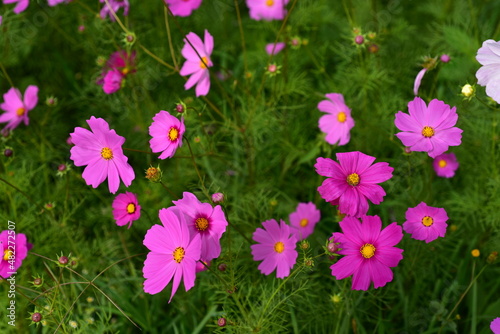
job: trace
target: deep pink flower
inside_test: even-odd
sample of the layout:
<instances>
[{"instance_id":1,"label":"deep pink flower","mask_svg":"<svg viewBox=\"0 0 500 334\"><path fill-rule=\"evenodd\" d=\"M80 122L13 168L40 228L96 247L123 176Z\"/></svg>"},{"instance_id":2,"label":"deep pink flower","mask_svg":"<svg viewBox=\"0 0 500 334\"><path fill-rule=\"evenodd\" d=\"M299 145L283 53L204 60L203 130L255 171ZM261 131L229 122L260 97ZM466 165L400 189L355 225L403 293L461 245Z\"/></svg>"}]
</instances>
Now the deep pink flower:
<instances>
[{"instance_id":1,"label":"deep pink flower","mask_svg":"<svg viewBox=\"0 0 500 334\"><path fill-rule=\"evenodd\" d=\"M451 178L455 175L455 171L459 168L459 164L456 157L454 153L445 153L436 157L433 162L433 166L436 173L439 177Z\"/></svg>"},{"instance_id":2,"label":"deep pink flower","mask_svg":"<svg viewBox=\"0 0 500 334\"><path fill-rule=\"evenodd\" d=\"M306 203L299 203L295 211L289 215L290 224L292 228L292 232L296 235L298 240L302 240L307 238L311 234L314 232L315 225L319 222L320 218L320 211L317 209L315 204L311 202Z\"/></svg>"},{"instance_id":3,"label":"deep pink flower","mask_svg":"<svg viewBox=\"0 0 500 334\"><path fill-rule=\"evenodd\" d=\"M497 42L490 39L483 42L482 46L478 51L476 57L477 61L483 66L475 73L478 80L478 84L482 86L486 86L486 94L500 104L500 41Z\"/></svg>"},{"instance_id":4,"label":"deep pink flower","mask_svg":"<svg viewBox=\"0 0 500 334\"><path fill-rule=\"evenodd\" d=\"M141 206L138 204L137 195L129 192L124 192L126 193L117 195L112 204L113 212L113 216L118 226L123 226L129 223L128 228L131 228L132 222L140 218L141 210Z\"/></svg>"},{"instance_id":5,"label":"deep pink flower","mask_svg":"<svg viewBox=\"0 0 500 334\"><path fill-rule=\"evenodd\" d=\"M414 208L409 208L405 213L406 220L403 226L405 232L411 234L414 239L419 240L423 240L428 243L438 238L437 236L444 237L446 233L448 216L445 210L441 208L430 207L426 203L422 202Z\"/></svg>"},{"instance_id":6,"label":"deep pink flower","mask_svg":"<svg viewBox=\"0 0 500 334\"><path fill-rule=\"evenodd\" d=\"M262 223L264 229L258 227L253 234L253 238L258 244L251 245L252 253L254 261L262 261L257 268L264 274L269 276L276 268L276 274L277 278L286 278L290 273L291 268L295 265L298 255L296 249L297 238L292 232L290 227L281 219L279 225L276 220L272 219Z\"/></svg>"},{"instance_id":7,"label":"deep pink flower","mask_svg":"<svg viewBox=\"0 0 500 334\"><path fill-rule=\"evenodd\" d=\"M220 240L227 227L228 223L220 205L213 207L208 203L201 203L194 194L184 191L182 199L173 202L180 212L185 215L185 220L192 237L198 235L201 237L201 260L205 261L209 261L219 256L221 251Z\"/></svg>"},{"instance_id":8,"label":"deep pink flower","mask_svg":"<svg viewBox=\"0 0 500 334\"><path fill-rule=\"evenodd\" d=\"M250 17L255 20L261 20L261 19L269 21L274 19L281 20L287 15L287 11L284 7L288 2L290 0L246 0L246 3L249 8L250 12Z\"/></svg>"},{"instance_id":9,"label":"deep pink flower","mask_svg":"<svg viewBox=\"0 0 500 334\"><path fill-rule=\"evenodd\" d=\"M423 68L417 75L414 82L414 86L413 91L414 89L414 95L418 95L418 91L421 84L421 80L422 80L427 70L427 68Z\"/></svg>"},{"instance_id":10,"label":"deep pink flower","mask_svg":"<svg viewBox=\"0 0 500 334\"><path fill-rule=\"evenodd\" d=\"M457 146L461 144L461 137L462 130L454 126L459 118L456 112L456 107L450 108L450 106L436 99L432 100L427 107L424 101L418 97L414 97L416 98L408 103L409 115L400 111L396 114L395 123L396 127L402 131L395 135L402 141L403 145L410 147L412 151L427 152L430 157L434 158L448 150L449 146Z\"/></svg>"},{"instance_id":11,"label":"deep pink flower","mask_svg":"<svg viewBox=\"0 0 500 334\"><path fill-rule=\"evenodd\" d=\"M180 75L185 76L191 75L185 84L186 91L196 84L196 96L202 96L207 95L210 89L210 79L208 67L212 67L213 64L210 58L214 45L213 36L205 29L204 42L195 33L191 32L184 39L185 44L182 50L182 54L186 61L183 65L180 71Z\"/></svg>"},{"instance_id":12,"label":"deep pink flower","mask_svg":"<svg viewBox=\"0 0 500 334\"><path fill-rule=\"evenodd\" d=\"M129 1L127 0L108 0L109 6L106 4L105 0L99 0L100 2L104 4L100 12L100 16L103 20L104 19L108 16L109 16L110 20L114 22L116 20L112 13L112 12L117 13L117 11L121 8L123 8L123 15L126 16L128 15L129 7Z\"/></svg>"},{"instance_id":13,"label":"deep pink flower","mask_svg":"<svg viewBox=\"0 0 500 334\"><path fill-rule=\"evenodd\" d=\"M200 258L201 243L200 236L196 234L192 239L183 216L175 207L159 210L159 217L163 225L154 225L148 230L144 239L143 244L150 250L144 263L143 272L145 280L144 285L144 292L151 294L156 294L163 290L169 282L173 280L171 298L170 296L169 303L176 292L182 278L183 279L186 292L194 286L195 278L196 263Z\"/></svg>"},{"instance_id":14,"label":"deep pink flower","mask_svg":"<svg viewBox=\"0 0 500 334\"><path fill-rule=\"evenodd\" d=\"M286 43L282 42L277 42L279 43L270 43L266 45L265 49L267 54L271 55L275 55L282 51L286 46Z\"/></svg>"},{"instance_id":15,"label":"deep pink flower","mask_svg":"<svg viewBox=\"0 0 500 334\"><path fill-rule=\"evenodd\" d=\"M355 123L351 115L351 110L345 103L342 94L335 93L326 94L327 100L319 101L318 108L319 110L328 114L321 116L319 122L319 127L321 131L327 134L325 139L329 144L334 145L338 144L340 146L347 144L350 139L350 130L354 127Z\"/></svg>"},{"instance_id":16,"label":"deep pink flower","mask_svg":"<svg viewBox=\"0 0 500 334\"><path fill-rule=\"evenodd\" d=\"M203 0L164 0L165 2L168 6L173 15L178 16L185 17L191 15L192 11L197 9L201 4Z\"/></svg>"},{"instance_id":17,"label":"deep pink flower","mask_svg":"<svg viewBox=\"0 0 500 334\"><path fill-rule=\"evenodd\" d=\"M178 147L182 147L182 140L185 129L183 118L179 119L169 114L167 111L162 110L153 117L153 122L149 128L149 134L153 137L150 141L150 147L154 153L162 152L158 159L172 158Z\"/></svg>"},{"instance_id":18,"label":"deep pink flower","mask_svg":"<svg viewBox=\"0 0 500 334\"><path fill-rule=\"evenodd\" d=\"M80 127L76 127L74 132L70 134L72 141L74 145L71 149L71 154L70 159L74 161L75 166L87 166L82 175L87 184L95 188L107 178L110 193L114 193L118 190L120 182L120 177L127 188L135 177L134 169L127 163L128 159L123 153L122 148L125 138L116 134L115 130L110 130L107 122L103 119L92 116L87 122L90 127L91 131Z\"/></svg>"},{"instance_id":19,"label":"deep pink flower","mask_svg":"<svg viewBox=\"0 0 500 334\"><path fill-rule=\"evenodd\" d=\"M6 279L16 272L19 267L21 266L22 262L27 256L28 251L32 248L31 244L27 242L27 238L25 234L20 233L16 233L12 230L5 230L0 233L0 278Z\"/></svg>"},{"instance_id":20,"label":"deep pink flower","mask_svg":"<svg viewBox=\"0 0 500 334\"><path fill-rule=\"evenodd\" d=\"M315 167L318 174L329 177L317 188L322 198L334 205L339 205L339 209L341 213L356 217L360 217L366 214L368 210L368 199L375 204L380 204L386 194L383 188L377 184L389 180L392 176L393 169L387 162L379 162L372 165L376 158L365 154L357 152L336 153L338 163L328 158L318 158Z\"/></svg>"},{"instance_id":21,"label":"deep pink flower","mask_svg":"<svg viewBox=\"0 0 500 334\"><path fill-rule=\"evenodd\" d=\"M103 82L103 91L107 94L111 94L119 90L122 86L122 82L124 78L124 77L121 73L121 72L116 69L113 69L108 71L104 77Z\"/></svg>"},{"instance_id":22,"label":"deep pink flower","mask_svg":"<svg viewBox=\"0 0 500 334\"><path fill-rule=\"evenodd\" d=\"M19 14L22 12L26 10L29 5L29 0L3 0L4 5L5 4L8 4L17 3L13 11L14 13Z\"/></svg>"},{"instance_id":23,"label":"deep pink flower","mask_svg":"<svg viewBox=\"0 0 500 334\"><path fill-rule=\"evenodd\" d=\"M368 290L372 281L375 288L382 287L393 280L393 273L390 267L396 267L401 259L403 250L394 246L400 242L403 236L402 229L397 223L393 223L381 230L382 225L381 220L378 216L363 216L362 223L357 219L353 217L346 217L339 223L343 233L333 233L335 243L339 243L337 253L344 256L336 263L331 266L332 274L338 281L352 275L352 290Z\"/></svg>"},{"instance_id":24,"label":"deep pink flower","mask_svg":"<svg viewBox=\"0 0 500 334\"><path fill-rule=\"evenodd\" d=\"M0 106L1 110L7 111L0 116L0 123L8 122L4 129L8 130L13 130L23 121L25 125L29 124L28 112L36 106L38 102L38 86L29 85L25 91L24 100L20 92L17 88L10 88L3 96L5 101Z\"/></svg>"},{"instance_id":25,"label":"deep pink flower","mask_svg":"<svg viewBox=\"0 0 500 334\"><path fill-rule=\"evenodd\" d=\"M124 49L111 54L104 67L100 76L97 81L98 84L103 86L103 91L107 94L112 94L123 87L125 78L130 74L136 72L136 64L135 62L136 52L127 53Z\"/></svg>"},{"instance_id":26,"label":"deep pink flower","mask_svg":"<svg viewBox=\"0 0 500 334\"><path fill-rule=\"evenodd\" d=\"M493 334L500 334L500 317L497 317L492 321L490 325L490 329L492 330Z\"/></svg>"}]
</instances>

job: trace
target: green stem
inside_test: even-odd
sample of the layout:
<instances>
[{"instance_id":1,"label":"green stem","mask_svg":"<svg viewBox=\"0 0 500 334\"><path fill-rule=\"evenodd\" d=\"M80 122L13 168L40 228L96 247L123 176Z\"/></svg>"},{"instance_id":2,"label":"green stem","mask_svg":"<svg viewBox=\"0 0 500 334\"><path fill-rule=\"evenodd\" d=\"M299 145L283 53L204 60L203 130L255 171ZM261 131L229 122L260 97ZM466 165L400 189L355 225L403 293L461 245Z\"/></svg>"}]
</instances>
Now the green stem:
<instances>
[{"instance_id":1,"label":"green stem","mask_svg":"<svg viewBox=\"0 0 500 334\"><path fill-rule=\"evenodd\" d=\"M174 64L175 70L178 71L179 71L174 51L172 42L171 35L168 18L169 14L168 7L164 7L165 24L166 26L168 41L172 59Z\"/></svg>"},{"instance_id":2,"label":"green stem","mask_svg":"<svg viewBox=\"0 0 500 334\"><path fill-rule=\"evenodd\" d=\"M190 153L192 162L198 177L201 184L202 190L204 194L211 203L211 198L205 186L204 181L197 166L192 149L189 140L188 141L187 137L184 137L188 146Z\"/></svg>"},{"instance_id":3,"label":"green stem","mask_svg":"<svg viewBox=\"0 0 500 334\"><path fill-rule=\"evenodd\" d=\"M0 68L2 69L2 73L3 72L5 77L9 83L11 87L14 87L14 85L4 66L3 63L0 62Z\"/></svg>"}]
</instances>

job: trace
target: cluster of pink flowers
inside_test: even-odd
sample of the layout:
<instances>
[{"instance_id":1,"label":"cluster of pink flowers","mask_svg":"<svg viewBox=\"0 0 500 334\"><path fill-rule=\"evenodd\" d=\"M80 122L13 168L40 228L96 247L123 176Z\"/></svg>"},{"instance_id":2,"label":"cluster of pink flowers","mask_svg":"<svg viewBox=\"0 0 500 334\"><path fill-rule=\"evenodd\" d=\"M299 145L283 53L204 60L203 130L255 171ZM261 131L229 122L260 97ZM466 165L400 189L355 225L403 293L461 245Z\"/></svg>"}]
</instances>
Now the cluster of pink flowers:
<instances>
[{"instance_id":1,"label":"cluster of pink flowers","mask_svg":"<svg viewBox=\"0 0 500 334\"><path fill-rule=\"evenodd\" d=\"M130 74L136 71L135 59L136 55L135 51L129 53L123 49L115 52L110 56L103 69L102 75L99 79L97 83L103 87L103 91L107 94L112 94L122 88L125 82L125 78Z\"/></svg>"}]
</instances>

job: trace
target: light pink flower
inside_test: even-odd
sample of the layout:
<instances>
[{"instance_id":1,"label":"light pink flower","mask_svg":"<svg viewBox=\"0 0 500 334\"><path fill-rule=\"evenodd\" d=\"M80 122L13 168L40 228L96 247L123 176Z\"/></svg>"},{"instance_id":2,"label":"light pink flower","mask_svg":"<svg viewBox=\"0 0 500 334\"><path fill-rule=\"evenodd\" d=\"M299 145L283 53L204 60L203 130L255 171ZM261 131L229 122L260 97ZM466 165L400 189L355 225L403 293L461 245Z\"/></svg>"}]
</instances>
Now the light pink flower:
<instances>
[{"instance_id":1,"label":"light pink flower","mask_svg":"<svg viewBox=\"0 0 500 334\"><path fill-rule=\"evenodd\" d=\"M183 65L180 71L180 75L185 76L191 75L185 84L185 89L188 90L196 84L196 96L202 96L207 95L210 89L210 79L208 67L212 67L213 64L210 58L214 45L213 36L205 29L204 42L195 33L191 32L184 39L185 44L182 50L182 54L186 61Z\"/></svg>"},{"instance_id":2,"label":"light pink flower","mask_svg":"<svg viewBox=\"0 0 500 334\"><path fill-rule=\"evenodd\" d=\"M22 12L26 10L29 5L29 0L3 0L4 5L5 4L8 4L17 3L17 4L13 11L14 13L19 14Z\"/></svg>"},{"instance_id":3,"label":"light pink flower","mask_svg":"<svg viewBox=\"0 0 500 334\"><path fill-rule=\"evenodd\" d=\"M396 114L395 123L396 127L402 131L395 135L402 141L403 145L410 147L412 151L427 152L430 157L434 158L448 150L449 146L457 146L461 144L461 137L462 130L454 126L459 118L456 112L456 107L450 108L450 106L436 99L432 100L427 107L425 102L420 97L414 97L416 98L408 103L409 115L400 111Z\"/></svg>"},{"instance_id":4,"label":"light pink flower","mask_svg":"<svg viewBox=\"0 0 500 334\"><path fill-rule=\"evenodd\" d=\"M350 130L354 127L355 123L351 115L351 110L345 103L342 94L335 93L326 94L327 100L319 101L318 108L319 110L328 114L321 116L319 122L319 127L321 131L327 134L325 139L329 144L342 146L347 144L350 139Z\"/></svg>"},{"instance_id":5,"label":"light pink flower","mask_svg":"<svg viewBox=\"0 0 500 334\"><path fill-rule=\"evenodd\" d=\"M141 206L138 204L137 195L133 193L129 192L124 192L126 193L117 195L112 204L113 212L113 216L118 226L123 226L129 223L128 228L132 227L132 222L140 218L141 210Z\"/></svg>"},{"instance_id":6,"label":"light pink flower","mask_svg":"<svg viewBox=\"0 0 500 334\"><path fill-rule=\"evenodd\" d=\"M112 12L117 13L117 11L121 8L123 8L123 15L126 16L128 15L129 7L129 1L127 0L108 0L109 6L106 4L105 0L98 0L102 3L104 3L103 7L100 12L100 16L103 20L104 19L108 16L109 16L110 20L114 22L116 20L112 13Z\"/></svg>"},{"instance_id":7,"label":"light pink flower","mask_svg":"<svg viewBox=\"0 0 500 334\"><path fill-rule=\"evenodd\" d=\"M436 173L439 177L451 178L455 175L455 171L459 168L459 164L456 157L454 153L445 153L436 157L433 162L433 166Z\"/></svg>"},{"instance_id":8,"label":"light pink flower","mask_svg":"<svg viewBox=\"0 0 500 334\"><path fill-rule=\"evenodd\" d=\"M250 17L255 20L266 20L268 21L276 19L277 20L282 20L286 15L288 11L284 8L289 0L246 0L246 3L249 8L250 12Z\"/></svg>"},{"instance_id":9,"label":"light pink flower","mask_svg":"<svg viewBox=\"0 0 500 334\"><path fill-rule=\"evenodd\" d=\"M29 85L25 91L24 100L20 92L17 88L10 88L3 96L5 101L0 106L1 109L5 111L0 117L0 123L8 122L4 129L8 130L13 130L23 121L25 125L29 124L28 112L36 106L38 102L38 86Z\"/></svg>"},{"instance_id":10,"label":"light pink flower","mask_svg":"<svg viewBox=\"0 0 500 334\"><path fill-rule=\"evenodd\" d=\"M490 39L483 42L482 47L478 50L476 60L483 66L475 73L478 80L478 84L482 86L486 86L486 94L500 104L500 41L495 41Z\"/></svg>"},{"instance_id":11,"label":"light pink flower","mask_svg":"<svg viewBox=\"0 0 500 334\"><path fill-rule=\"evenodd\" d=\"M267 54L271 55L275 55L282 51L286 46L286 43L282 42L277 42L279 43L270 43L266 45L265 49Z\"/></svg>"},{"instance_id":12,"label":"light pink flower","mask_svg":"<svg viewBox=\"0 0 500 334\"><path fill-rule=\"evenodd\" d=\"M393 169L387 162L380 162L373 164L376 158L359 152L336 153L338 163L328 158L319 157L315 165L316 171L320 175L329 177L317 188L322 198L334 205L339 205L339 209L341 213L356 217L360 217L366 214L368 210L368 199L375 204L380 204L386 194L383 188L377 184L389 180L392 176Z\"/></svg>"},{"instance_id":13,"label":"light pink flower","mask_svg":"<svg viewBox=\"0 0 500 334\"><path fill-rule=\"evenodd\" d=\"M127 188L135 177L134 169L127 163L128 159L123 153L122 148L125 138L116 134L115 130L110 130L107 122L103 119L92 116L87 122L90 127L91 131L80 127L76 127L74 132L70 134L72 141L74 145L71 149L71 154L70 159L74 161L75 166L87 166L82 175L87 184L95 188L108 177L108 183L109 191L114 194L118 190L121 179Z\"/></svg>"},{"instance_id":14,"label":"light pink flower","mask_svg":"<svg viewBox=\"0 0 500 334\"><path fill-rule=\"evenodd\" d=\"M422 202L414 208L409 208L405 213L406 220L403 226L405 232L411 234L414 239L419 240L423 240L428 243L440 237L444 237L446 233L448 216L445 210L441 208L430 207L426 203Z\"/></svg>"},{"instance_id":15,"label":"light pink flower","mask_svg":"<svg viewBox=\"0 0 500 334\"><path fill-rule=\"evenodd\" d=\"M496 317L490 324L490 328L493 333L494 334L500 334L500 317Z\"/></svg>"},{"instance_id":16,"label":"light pink flower","mask_svg":"<svg viewBox=\"0 0 500 334\"><path fill-rule=\"evenodd\" d=\"M171 298L170 296L169 303L179 287L181 279L183 279L186 292L194 286L196 274L195 275L197 261L200 259L201 244L200 235L195 235L192 239L183 216L175 207L159 210L159 217L163 225L154 225L148 230L144 239L143 244L150 250L144 263L143 274L145 279L144 286L144 292L151 294L155 294L161 292L169 282L173 280Z\"/></svg>"},{"instance_id":17,"label":"light pink flower","mask_svg":"<svg viewBox=\"0 0 500 334\"><path fill-rule=\"evenodd\" d=\"M306 203L299 203L295 211L289 215L290 224L292 228L292 232L296 235L298 240L302 240L305 239L314 232L315 225L319 222L320 218L320 211L317 209L315 204L311 202Z\"/></svg>"},{"instance_id":18,"label":"light pink flower","mask_svg":"<svg viewBox=\"0 0 500 334\"><path fill-rule=\"evenodd\" d=\"M178 16L185 17L191 15L192 11L197 9L201 4L203 0L164 0L165 2L168 6L173 15Z\"/></svg>"},{"instance_id":19,"label":"light pink flower","mask_svg":"<svg viewBox=\"0 0 500 334\"><path fill-rule=\"evenodd\" d=\"M402 229L397 223L393 223L381 230L382 225L381 220L378 216L364 216L361 223L355 217L346 217L339 223L343 233L333 233L335 243L339 243L337 253L344 256L337 262L331 266L332 274L338 281L352 275L352 290L368 290L372 281L375 288L382 287L393 280L393 273L390 267L396 267L401 259L403 250L394 246L400 242L403 237Z\"/></svg>"},{"instance_id":20,"label":"light pink flower","mask_svg":"<svg viewBox=\"0 0 500 334\"><path fill-rule=\"evenodd\" d=\"M173 202L175 205L185 217L186 222L192 237L200 234L201 240L201 260L208 262L219 256L221 251L220 240L227 227L228 223L220 205L213 206L208 203L201 203L194 194L184 191L182 199Z\"/></svg>"},{"instance_id":21,"label":"light pink flower","mask_svg":"<svg viewBox=\"0 0 500 334\"><path fill-rule=\"evenodd\" d=\"M418 95L418 91L421 84L421 80L422 80L427 70L427 68L423 68L417 75L414 82L414 86L413 91L414 89L414 95Z\"/></svg>"},{"instance_id":22,"label":"light pink flower","mask_svg":"<svg viewBox=\"0 0 500 334\"><path fill-rule=\"evenodd\" d=\"M0 233L0 278L6 279L16 272L18 268L22 265L23 260L27 257L28 251L32 248L31 244L27 242L27 238L25 234L20 233L16 233L12 230L5 230Z\"/></svg>"},{"instance_id":23,"label":"light pink flower","mask_svg":"<svg viewBox=\"0 0 500 334\"><path fill-rule=\"evenodd\" d=\"M173 157L178 147L182 147L182 140L185 129L183 118L179 119L169 114L167 111L162 110L153 117L153 122L149 128L149 134L153 137L150 141L150 147L154 153L162 152L158 159L172 158Z\"/></svg>"},{"instance_id":24,"label":"light pink flower","mask_svg":"<svg viewBox=\"0 0 500 334\"><path fill-rule=\"evenodd\" d=\"M276 220L272 219L262 223L264 229L258 227L253 234L253 238L258 244L251 245L252 254L254 261L262 261L257 268L264 274L269 276L276 268L276 274L277 278L286 278L290 273L291 268L295 265L298 255L296 248L297 237L292 232L289 226L281 219L279 226Z\"/></svg>"}]
</instances>

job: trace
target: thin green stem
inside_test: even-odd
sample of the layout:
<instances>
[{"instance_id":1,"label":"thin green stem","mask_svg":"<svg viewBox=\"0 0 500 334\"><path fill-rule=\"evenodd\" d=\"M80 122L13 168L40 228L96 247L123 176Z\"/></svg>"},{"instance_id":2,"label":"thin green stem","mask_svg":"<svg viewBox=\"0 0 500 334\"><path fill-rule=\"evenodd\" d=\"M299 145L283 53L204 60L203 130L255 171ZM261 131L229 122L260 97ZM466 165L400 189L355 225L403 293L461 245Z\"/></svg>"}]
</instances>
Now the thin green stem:
<instances>
[{"instance_id":1,"label":"thin green stem","mask_svg":"<svg viewBox=\"0 0 500 334\"><path fill-rule=\"evenodd\" d=\"M157 153L150 152L136 149L127 148L123 147L123 150L131 151L133 152L137 152L149 154L157 155Z\"/></svg>"},{"instance_id":2,"label":"thin green stem","mask_svg":"<svg viewBox=\"0 0 500 334\"><path fill-rule=\"evenodd\" d=\"M166 7L164 7L165 24L166 26L168 41L172 59L174 64L175 70L179 72L179 68L176 59L172 42L171 35L168 18L169 14L168 8Z\"/></svg>"},{"instance_id":3,"label":"thin green stem","mask_svg":"<svg viewBox=\"0 0 500 334\"><path fill-rule=\"evenodd\" d=\"M174 199L178 199L180 197L178 196L171 190L161 181L159 183L162 185L165 190L167 190Z\"/></svg>"},{"instance_id":4,"label":"thin green stem","mask_svg":"<svg viewBox=\"0 0 500 334\"><path fill-rule=\"evenodd\" d=\"M4 66L3 63L0 62L0 68L2 69L2 73L3 72L5 77L9 83L11 87L14 87L14 85Z\"/></svg>"},{"instance_id":5,"label":"thin green stem","mask_svg":"<svg viewBox=\"0 0 500 334\"><path fill-rule=\"evenodd\" d=\"M178 70L173 66L167 63L160 58L154 54L141 44L139 44L139 47L151 57L157 61L161 64L170 69L176 72L178 72Z\"/></svg>"},{"instance_id":6,"label":"thin green stem","mask_svg":"<svg viewBox=\"0 0 500 334\"><path fill-rule=\"evenodd\" d=\"M246 50L245 39L242 22L239 7L238 1L234 0L235 9L236 9L238 23L242 48L243 54L244 67L245 75L248 71L248 67Z\"/></svg>"},{"instance_id":7,"label":"thin green stem","mask_svg":"<svg viewBox=\"0 0 500 334\"><path fill-rule=\"evenodd\" d=\"M116 14L112 8L108 0L104 0L106 4L106 5L118 24L119 24L123 31L128 35L129 33L128 29L124 26L120 19Z\"/></svg>"},{"instance_id":8,"label":"thin green stem","mask_svg":"<svg viewBox=\"0 0 500 334\"><path fill-rule=\"evenodd\" d=\"M191 159L193 163L193 165L198 176L199 180L201 184L202 190L205 195L210 202L211 200L211 198L205 186L204 181L197 166L194 156L189 140L188 141L187 137L183 137L185 138L191 155Z\"/></svg>"}]
</instances>

